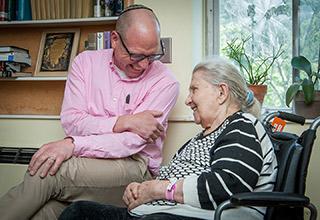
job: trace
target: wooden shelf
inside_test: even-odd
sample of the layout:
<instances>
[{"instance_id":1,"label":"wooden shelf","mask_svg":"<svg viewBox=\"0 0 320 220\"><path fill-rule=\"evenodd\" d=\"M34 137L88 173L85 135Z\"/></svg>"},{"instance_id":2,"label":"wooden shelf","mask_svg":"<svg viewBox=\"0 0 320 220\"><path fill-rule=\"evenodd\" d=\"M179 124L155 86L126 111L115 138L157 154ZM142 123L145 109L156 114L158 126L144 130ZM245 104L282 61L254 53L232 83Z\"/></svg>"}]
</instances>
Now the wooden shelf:
<instances>
[{"instance_id":1,"label":"wooden shelf","mask_svg":"<svg viewBox=\"0 0 320 220\"><path fill-rule=\"evenodd\" d=\"M22 115L10 114L11 115L0 114L0 119L35 119L52 120L60 120L60 116L58 115L24 115L20 114Z\"/></svg>"},{"instance_id":2,"label":"wooden shelf","mask_svg":"<svg viewBox=\"0 0 320 220\"><path fill-rule=\"evenodd\" d=\"M58 115L60 114L65 85L65 81L23 81L0 81L0 114L7 115L13 114L20 115Z\"/></svg>"},{"instance_id":3,"label":"wooden shelf","mask_svg":"<svg viewBox=\"0 0 320 220\"><path fill-rule=\"evenodd\" d=\"M7 116L11 115L15 118L43 118L47 119L60 114L65 85L66 77L38 77L0 78L0 115L4 118L10 118ZM114 30L116 22L118 17L102 17L98 18L88 18L66 19L42 20L20 21L8 21L0 22L0 45L16 46L28 49L31 57L31 65L22 71L34 73L40 46L41 37L44 32L49 31L75 29L80 29L80 34L79 45L77 54L84 50L84 43L90 33Z\"/></svg>"},{"instance_id":4,"label":"wooden shelf","mask_svg":"<svg viewBox=\"0 0 320 220\"><path fill-rule=\"evenodd\" d=\"M17 77L15 78L0 78L0 81L66 81L67 77Z\"/></svg>"},{"instance_id":5,"label":"wooden shelf","mask_svg":"<svg viewBox=\"0 0 320 220\"><path fill-rule=\"evenodd\" d=\"M102 17L98 18L85 18L63 19L59 19L43 20L39 20L17 21L1 21L0 24L0 28L24 27L57 27L78 26L90 26L108 24L115 24L116 21L118 17Z\"/></svg>"}]
</instances>

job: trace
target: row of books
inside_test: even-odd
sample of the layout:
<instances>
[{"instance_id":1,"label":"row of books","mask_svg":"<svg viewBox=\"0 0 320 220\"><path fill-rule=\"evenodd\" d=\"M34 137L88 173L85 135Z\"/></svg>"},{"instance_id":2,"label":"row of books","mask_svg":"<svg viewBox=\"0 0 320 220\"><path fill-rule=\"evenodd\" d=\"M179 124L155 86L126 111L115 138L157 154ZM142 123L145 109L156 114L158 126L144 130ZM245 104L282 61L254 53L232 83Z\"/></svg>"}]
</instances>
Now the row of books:
<instances>
[{"instance_id":1,"label":"row of books","mask_svg":"<svg viewBox=\"0 0 320 220\"><path fill-rule=\"evenodd\" d=\"M107 49L111 48L111 31L105 31L103 32L90 33L89 32L87 41L85 41L85 49L88 50L92 50Z\"/></svg>"},{"instance_id":2,"label":"row of books","mask_svg":"<svg viewBox=\"0 0 320 220\"><path fill-rule=\"evenodd\" d=\"M0 0L0 21L25 20L41 20L58 19L81 18L95 17L114 16L118 16L124 8L134 3L134 0Z\"/></svg>"},{"instance_id":3,"label":"row of books","mask_svg":"<svg viewBox=\"0 0 320 220\"><path fill-rule=\"evenodd\" d=\"M4 21L21 20L31 20L31 9L30 0L0 0L0 21Z\"/></svg>"},{"instance_id":4,"label":"row of books","mask_svg":"<svg viewBox=\"0 0 320 220\"><path fill-rule=\"evenodd\" d=\"M57 19L80 18L85 18L93 16L93 0L31 0L31 4L32 18L34 20L42 20Z\"/></svg>"},{"instance_id":5,"label":"row of books","mask_svg":"<svg viewBox=\"0 0 320 220\"><path fill-rule=\"evenodd\" d=\"M0 46L0 76L3 77L13 77L17 76L16 73L18 73L22 72L24 67L31 66L31 58L28 50L24 48L12 46Z\"/></svg>"}]
</instances>

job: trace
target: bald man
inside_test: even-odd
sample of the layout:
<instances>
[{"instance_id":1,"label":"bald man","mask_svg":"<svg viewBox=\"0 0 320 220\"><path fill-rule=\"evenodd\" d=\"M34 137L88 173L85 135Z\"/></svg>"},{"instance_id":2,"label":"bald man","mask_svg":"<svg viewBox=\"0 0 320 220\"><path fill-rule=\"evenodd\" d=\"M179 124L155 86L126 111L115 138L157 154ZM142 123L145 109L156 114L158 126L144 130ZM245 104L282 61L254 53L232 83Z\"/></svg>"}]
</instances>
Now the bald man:
<instances>
[{"instance_id":1,"label":"bald man","mask_svg":"<svg viewBox=\"0 0 320 220\"><path fill-rule=\"evenodd\" d=\"M164 137L167 126L168 115L176 102L179 89L179 84L169 69L158 60L165 54L160 37L160 23L151 9L141 5L133 5L122 12L116 24L116 30L111 32L111 39L112 49L93 51L86 51L78 55L74 60L67 80L61 114L61 122L66 134L64 139L45 144L34 154L22 183L12 189L0 199L0 207L1 219L56 219L69 203L78 200L90 200L109 204L122 205L121 200L125 187L133 181L140 182L150 179L157 174L162 158L161 154Z\"/></svg>"}]
</instances>

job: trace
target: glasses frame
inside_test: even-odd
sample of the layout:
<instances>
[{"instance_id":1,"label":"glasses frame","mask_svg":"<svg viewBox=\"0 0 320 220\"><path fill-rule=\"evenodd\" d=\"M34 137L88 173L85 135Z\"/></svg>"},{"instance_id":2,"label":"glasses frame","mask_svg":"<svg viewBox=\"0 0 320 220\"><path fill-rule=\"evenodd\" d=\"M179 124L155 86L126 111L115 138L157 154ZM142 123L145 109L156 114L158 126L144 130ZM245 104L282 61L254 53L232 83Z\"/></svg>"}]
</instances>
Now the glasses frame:
<instances>
[{"instance_id":1,"label":"glasses frame","mask_svg":"<svg viewBox=\"0 0 320 220\"><path fill-rule=\"evenodd\" d=\"M125 44L119 32L115 32L117 33L122 44L124 48L128 54L130 58L130 60L136 62L134 63L139 62L147 58L149 62L152 62L156 60L160 60L165 54L165 49L163 45L163 42L160 38L161 51L163 51L159 54L154 54L146 56L147 55L142 54L138 54L130 52L126 45Z\"/></svg>"}]
</instances>

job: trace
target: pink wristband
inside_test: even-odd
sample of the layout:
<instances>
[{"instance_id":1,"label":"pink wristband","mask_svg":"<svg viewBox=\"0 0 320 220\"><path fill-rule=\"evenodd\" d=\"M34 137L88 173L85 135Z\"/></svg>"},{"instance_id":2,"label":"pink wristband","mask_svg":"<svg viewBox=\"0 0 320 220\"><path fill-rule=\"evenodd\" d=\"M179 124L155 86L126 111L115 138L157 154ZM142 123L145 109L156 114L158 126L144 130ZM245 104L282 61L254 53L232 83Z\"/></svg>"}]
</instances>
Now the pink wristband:
<instances>
[{"instance_id":1,"label":"pink wristband","mask_svg":"<svg viewBox=\"0 0 320 220\"><path fill-rule=\"evenodd\" d=\"M166 200L174 201L174 194L176 187L176 183L177 179L175 178L171 180L170 179L170 184L168 186L166 190L165 197L166 195Z\"/></svg>"}]
</instances>

